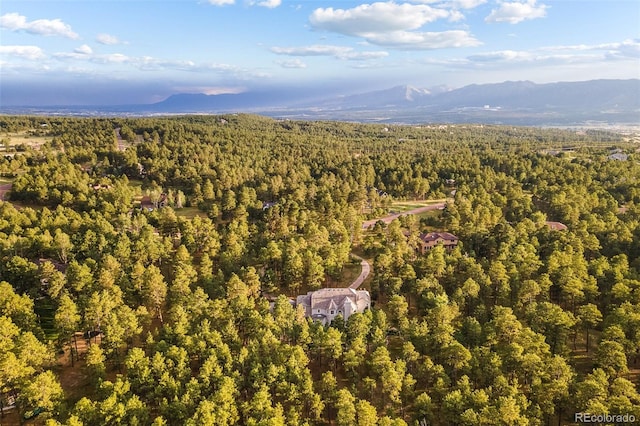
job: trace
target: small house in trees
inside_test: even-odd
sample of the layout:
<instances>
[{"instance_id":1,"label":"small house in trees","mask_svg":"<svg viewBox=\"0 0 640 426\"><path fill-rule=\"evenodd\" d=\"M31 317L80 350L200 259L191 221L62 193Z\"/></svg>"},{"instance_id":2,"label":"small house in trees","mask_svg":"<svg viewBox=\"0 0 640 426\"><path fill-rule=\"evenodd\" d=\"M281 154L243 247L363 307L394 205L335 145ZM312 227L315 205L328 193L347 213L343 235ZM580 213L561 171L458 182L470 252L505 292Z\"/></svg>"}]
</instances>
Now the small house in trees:
<instances>
[{"instance_id":1,"label":"small house in trees","mask_svg":"<svg viewBox=\"0 0 640 426\"><path fill-rule=\"evenodd\" d=\"M444 246L445 249L449 250L453 250L457 245L459 238L456 236L448 232L430 232L428 233L421 233L419 236L419 242L418 251L423 254L440 244Z\"/></svg>"},{"instance_id":2,"label":"small house in trees","mask_svg":"<svg viewBox=\"0 0 640 426\"><path fill-rule=\"evenodd\" d=\"M336 316L341 315L345 321L353 314L357 312L361 313L370 308L371 301L369 292L365 290L359 290L347 288L326 288L309 292L305 295L298 296L295 303L304 307L305 311L305 315L319 321L324 325L329 324Z\"/></svg>"},{"instance_id":3,"label":"small house in trees","mask_svg":"<svg viewBox=\"0 0 640 426\"><path fill-rule=\"evenodd\" d=\"M611 160L622 161L627 161L628 159L628 155L624 153L620 152L615 152L607 157Z\"/></svg>"}]
</instances>

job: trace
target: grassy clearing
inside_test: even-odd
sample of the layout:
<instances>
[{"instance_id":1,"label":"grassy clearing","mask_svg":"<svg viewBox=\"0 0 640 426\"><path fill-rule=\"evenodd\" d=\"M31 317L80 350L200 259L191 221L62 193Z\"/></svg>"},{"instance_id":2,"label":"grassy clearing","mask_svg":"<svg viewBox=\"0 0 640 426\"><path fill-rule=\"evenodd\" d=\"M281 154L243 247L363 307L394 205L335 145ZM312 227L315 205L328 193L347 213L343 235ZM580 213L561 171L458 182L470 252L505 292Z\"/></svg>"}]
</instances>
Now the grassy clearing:
<instances>
[{"instance_id":1,"label":"grassy clearing","mask_svg":"<svg viewBox=\"0 0 640 426\"><path fill-rule=\"evenodd\" d=\"M183 217L188 219L192 219L196 217L197 216L203 217L207 217L207 214L196 207L183 207L185 208L175 209L175 212L178 217Z\"/></svg>"},{"instance_id":2,"label":"grassy clearing","mask_svg":"<svg viewBox=\"0 0 640 426\"><path fill-rule=\"evenodd\" d=\"M51 141L53 139L51 137L41 136L37 136L29 135L27 131L15 133L6 133L0 134L0 139L9 139L9 145L12 146L20 145L24 145L32 147L38 147L43 144ZM3 145L0 149L4 149Z\"/></svg>"},{"instance_id":3,"label":"grassy clearing","mask_svg":"<svg viewBox=\"0 0 640 426\"><path fill-rule=\"evenodd\" d=\"M443 211L439 210L432 210L425 212L419 213L415 215L418 219L418 220L422 218L437 218L441 217Z\"/></svg>"},{"instance_id":4,"label":"grassy clearing","mask_svg":"<svg viewBox=\"0 0 640 426\"><path fill-rule=\"evenodd\" d=\"M443 198L443 199L416 200L394 201L391 205L390 210L393 210L395 212L403 212L443 202L445 202L448 200Z\"/></svg>"},{"instance_id":5,"label":"grassy clearing","mask_svg":"<svg viewBox=\"0 0 640 426\"><path fill-rule=\"evenodd\" d=\"M35 305L34 310L37 315L42 329L45 334L46 339L54 341L58 338L58 333L55 327L54 316L55 312L55 308L52 302L46 298L41 300Z\"/></svg>"}]
</instances>

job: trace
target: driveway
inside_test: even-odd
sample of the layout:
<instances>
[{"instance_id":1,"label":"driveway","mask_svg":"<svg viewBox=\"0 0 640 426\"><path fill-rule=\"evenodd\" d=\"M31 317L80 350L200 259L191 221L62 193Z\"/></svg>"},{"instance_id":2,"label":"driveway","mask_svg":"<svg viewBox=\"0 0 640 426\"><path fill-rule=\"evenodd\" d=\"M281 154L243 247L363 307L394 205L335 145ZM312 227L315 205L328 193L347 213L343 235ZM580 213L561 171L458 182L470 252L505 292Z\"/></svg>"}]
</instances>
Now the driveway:
<instances>
[{"instance_id":1,"label":"driveway","mask_svg":"<svg viewBox=\"0 0 640 426\"><path fill-rule=\"evenodd\" d=\"M369 275L371 269L370 265L368 261L353 253L351 253L352 256L360 260L361 268L361 273L353 282L349 287L351 289L357 289Z\"/></svg>"}]
</instances>

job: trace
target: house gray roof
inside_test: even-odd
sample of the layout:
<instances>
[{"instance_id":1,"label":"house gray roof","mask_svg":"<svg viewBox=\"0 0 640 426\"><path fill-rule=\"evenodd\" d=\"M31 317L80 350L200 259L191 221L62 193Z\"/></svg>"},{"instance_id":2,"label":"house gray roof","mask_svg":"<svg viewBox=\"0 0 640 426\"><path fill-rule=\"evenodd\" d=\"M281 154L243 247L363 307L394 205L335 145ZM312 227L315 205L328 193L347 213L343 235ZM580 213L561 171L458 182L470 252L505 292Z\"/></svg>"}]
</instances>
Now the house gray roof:
<instances>
[{"instance_id":1,"label":"house gray roof","mask_svg":"<svg viewBox=\"0 0 640 426\"><path fill-rule=\"evenodd\" d=\"M342 310L346 306L351 306L350 310L355 311L362 312L370 306L370 296L368 291L364 290L359 290L348 288L326 288L309 292L305 295L301 295L297 297L297 303L304 306L307 311L307 315L315 316L318 309L325 312Z\"/></svg>"},{"instance_id":2,"label":"house gray roof","mask_svg":"<svg viewBox=\"0 0 640 426\"><path fill-rule=\"evenodd\" d=\"M608 156L609 159L613 160L624 161L628 160L628 155L624 153L620 152L616 152Z\"/></svg>"},{"instance_id":3,"label":"house gray roof","mask_svg":"<svg viewBox=\"0 0 640 426\"><path fill-rule=\"evenodd\" d=\"M432 232L425 234L420 234L420 239L425 242L431 242L436 241L440 239L452 241L458 241L459 239L458 237L448 232Z\"/></svg>"}]
</instances>

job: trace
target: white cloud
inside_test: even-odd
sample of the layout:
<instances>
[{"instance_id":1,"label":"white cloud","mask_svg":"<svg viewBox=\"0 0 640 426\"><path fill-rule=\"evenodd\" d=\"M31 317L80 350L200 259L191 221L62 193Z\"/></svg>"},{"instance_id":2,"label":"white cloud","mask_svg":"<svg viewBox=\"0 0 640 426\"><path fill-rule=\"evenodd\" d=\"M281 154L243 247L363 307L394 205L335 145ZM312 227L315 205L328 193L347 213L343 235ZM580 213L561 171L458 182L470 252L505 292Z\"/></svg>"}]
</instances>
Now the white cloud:
<instances>
[{"instance_id":1,"label":"white cloud","mask_svg":"<svg viewBox=\"0 0 640 426\"><path fill-rule=\"evenodd\" d=\"M267 75L227 64L197 63L189 60L181 61L156 58L149 56L128 56L120 53L108 54L81 53L82 48L77 48L74 52L60 53L53 54L53 58L63 62L76 61L97 64L101 66L107 66L125 68L129 67L137 69L141 71L158 72L169 70L198 73L209 73L213 72L223 75L228 75L239 79L262 78Z\"/></svg>"},{"instance_id":2,"label":"white cloud","mask_svg":"<svg viewBox=\"0 0 640 426\"><path fill-rule=\"evenodd\" d=\"M371 4L363 4L351 9L320 8L313 11L309 19L311 25L315 28L353 36L360 36L367 33L377 33L404 30L414 30L438 19L443 19L452 16L449 11L430 7L426 5L400 4L389 2L379 2Z\"/></svg>"},{"instance_id":3,"label":"white cloud","mask_svg":"<svg viewBox=\"0 0 640 426\"><path fill-rule=\"evenodd\" d=\"M605 43L593 45L568 45L550 46L541 48L538 50L555 52L560 51L606 51L608 54L636 58L640 59L640 39L629 39L622 42L612 43Z\"/></svg>"},{"instance_id":4,"label":"white cloud","mask_svg":"<svg viewBox=\"0 0 640 426\"><path fill-rule=\"evenodd\" d=\"M92 58L88 55L76 52L68 53L69 52L65 52L63 53L56 53L51 56L56 59L61 61L72 60L87 60Z\"/></svg>"},{"instance_id":5,"label":"white cloud","mask_svg":"<svg viewBox=\"0 0 640 426\"><path fill-rule=\"evenodd\" d=\"M277 61L276 60L276 64L277 64L284 68L293 69L303 69L307 67L305 63L298 59L291 59L293 60Z\"/></svg>"},{"instance_id":6,"label":"white cloud","mask_svg":"<svg viewBox=\"0 0 640 426\"><path fill-rule=\"evenodd\" d=\"M362 52L351 52L346 54L345 59L359 61L375 59L379 59L389 56L388 52L382 51L366 51Z\"/></svg>"},{"instance_id":7,"label":"white cloud","mask_svg":"<svg viewBox=\"0 0 640 426\"><path fill-rule=\"evenodd\" d=\"M178 61L162 60L147 56L144 56L139 58L132 58L130 62L141 70L150 71L156 71L169 69L183 71L195 71L198 65L192 61Z\"/></svg>"},{"instance_id":8,"label":"white cloud","mask_svg":"<svg viewBox=\"0 0 640 426\"><path fill-rule=\"evenodd\" d=\"M265 78L270 77L268 73L254 71L229 64L210 63L206 64L197 64L189 71L207 73L214 72L218 74L237 79L246 80Z\"/></svg>"},{"instance_id":9,"label":"white cloud","mask_svg":"<svg viewBox=\"0 0 640 426\"><path fill-rule=\"evenodd\" d=\"M92 48L89 46L85 44L75 49L74 50L75 53L83 55L91 55L93 52Z\"/></svg>"},{"instance_id":10,"label":"white cloud","mask_svg":"<svg viewBox=\"0 0 640 426\"><path fill-rule=\"evenodd\" d=\"M451 3L453 7L455 7L463 9L472 9L477 7L487 2L487 0L453 0Z\"/></svg>"},{"instance_id":11,"label":"white cloud","mask_svg":"<svg viewBox=\"0 0 640 426\"><path fill-rule=\"evenodd\" d=\"M640 59L640 38L635 40L626 40L623 42L618 44L615 48L621 56L625 56Z\"/></svg>"},{"instance_id":12,"label":"white cloud","mask_svg":"<svg viewBox=\"0 0 640 426\"><path fill-rule=\"evenodd\" d=\"M535 49L528 51L519 51L507 50L487 52L469 56L461 61L448 63L447 65L469 67L489 67L493 66L500 67L522 64L541 66L556 66L560 67L575 64L592 64L596 66L601 66L606 63L617 62L625 62L640 59L640 41L634 40L626 40L619 43L608 43L592 45L578 45L552 46Z\"/></svg>"},{"instance_id":13,"label":"white cloud","mask_svg":"<svg viewBox=\"0 0 640 426\"><path fill-rule=\"evenodd\" d=\"M482 53L474 55L469 56L468 59L472 62L478 62L482 63L487 62L499 62L530 61L536 57L532 53L525 51L519 51L505 50L503 51L498 51Z\"/></svg>"},{"instance_id":14,"label":"white cloud","mask_svg":"<svg viewBox=\"0 0 640 426\"><path fill-rule=\"evenodd\" d=\"M250 4L268 8L275 8L281 5L281 0L262 0L260 1L251 1Z\"/></svg>"},{"instance_id":15,"label":"white cloud","mask_svg":"<svg viewBox=\"0 0 640 426\"><path fill-rule=\"evenodd\" d=\"M138 59L129 57L120 53L101 55L95 55L91 50L90 54L88 51L83 52L81 48L73 50L75 51L71 53L57 53L53 55L54 58L63 61L72 60L92 62L98 64L133 64L141 61Z\"/></svg>"},{"instance_id":16,"label":"white cloud","mask_svg":"<svg viewBox=\"0 0 640 426\"><path fill-rule=\"evenodd\" d=\"M175 86L171 88L173 92L182 93L193 93L210 95L231 94L237 94L242 93L247 91L246 87L231 86Z\"/></svg>"},{"instance_id":17,"label":"white cloud","mask_svg":"<svg viewBox=\"0 0 640 426\"><path fill-rule=\"evenodd\" d=\"M295 47L275 47L271 48L271 51L276 54L293 56L328 56L343 60L364 60L377 59L388 56L388 53L383 51L369 51L359 52L350 47L326 45L311 45L313 46Z\"/></svg>"},{"instance_id":18,"label":"white cloud","mask_svg":"<svg viewBox=\"0 0 640 426\"><path fill-rule=\"evenodd\" d=\"M527 20L545 17L548 6L543 4L536 4L538 0L527 0L523 2L499 2L499 9L493 9L490 15L484 20L487 22L505 22L515 24Z\"/></svg>"},{"instance_id":19,"label":"white cloud","mask_svg":"<svg viewBox=\"0 0 640 426\"><path fill-rule=\"evenodd\" d=\"M12 56L30 60L36 60L44 58L45 56L41 48L36 46L20 45L15 45L13 46L0 46L0 54Z\"/></svg>"},{"instance_id":20,"label":"white cloud","mask_svg":"<svg viewBox=\"0 0 640 426\"><path fill-rule=\"evenodd\" d=\"M430 23L440 19L447 19L451 21L458 21L464 19L464 15L459 11L454 9L448 10L432 7L425 4L411 4L407 3L399 4L392 2L378 2L370 4L363 4L351 9L343 9L323 8L317 9L311 14L309 21L313 28L364 38L369 43L387 47L405 50L414 50L477 46L482 44L467 31L421 32L417 30ZM460 0L459 5L471 6L483 0ZM452 7L452 3L448 3L448 7Z\"/></svg>"},{"instance_id":21,"label":"white cloud","mask_svg":"<svg viewBox=\"0 0 640 426\"><path fill-rule=\"evenodd\" d=\"M488 0L407 0L411 3L424 4L430 4L435 5L438 7L447 9L451 8L456 9L471 9L479 6L486 3Z\"/></svg>"},{"instance_id":22,"label":"white cloud","mask_svg":"<svg viewBox=\"0 0 640 426\"><path fill-rule=\"evenodd\" d=\"M0 28L7 29L13 31L24 31L31 34L49 36L60 36L72 39L78 39L79 35L72 30L70 26L59 19L48 20L46 19L41 19L29 22L25 16L20 15L17 13L7 13L7 14L0 16Z\"/></svg>"},{"instance_id":23,"label":"white cloud","mask_svg":"<svg viewBox=\"0 0 640 426\"><path fill-rule=\"evenodd\" d=\"M109 34L103 33L97 35L96 40L98 43L106 45L115 45L120 43L119 39L115 36Z\"/></svg>"},{"instance_id":24,"label":"white cloud","mask_svg":"<svg viewBox=\"0 0 640 426\"><path fill-rule=\"evenodd\" d=\"M103 55L97 56L95 57L95 61L105 63L124 63L131 62L131 58L125 55L117 53L113 54Z\"/></svg>"},{"instance_id":25,"label":"white cloud","mask_svg":"<svg viewBox=\"0 0 640 426\"><path fill-rule=\"evenodd\" d=\"M407 50L427 50L451 48L474 47L483 44L467 31L459 30L451 30L453 31L435 32L417 32L399 31L387 33L365 35L365 38L371 43L386 47Z\"/></svg>"},{"instance_id":26,"label":"white cloud","mask_svg":"<svg viewBox=\"0 0 640 426\"><path fill-rule=\"evenodd\" d=\"M282 0L245 0L245 4L249 6L259 6L269 8L275 8L281 5ZM208 3L215 6L222 6L233 5L237 2L234 0L207 0Z\"/></svg>"}]
</instances>

